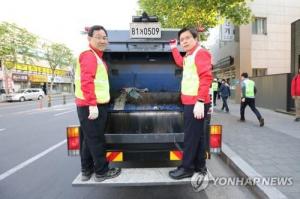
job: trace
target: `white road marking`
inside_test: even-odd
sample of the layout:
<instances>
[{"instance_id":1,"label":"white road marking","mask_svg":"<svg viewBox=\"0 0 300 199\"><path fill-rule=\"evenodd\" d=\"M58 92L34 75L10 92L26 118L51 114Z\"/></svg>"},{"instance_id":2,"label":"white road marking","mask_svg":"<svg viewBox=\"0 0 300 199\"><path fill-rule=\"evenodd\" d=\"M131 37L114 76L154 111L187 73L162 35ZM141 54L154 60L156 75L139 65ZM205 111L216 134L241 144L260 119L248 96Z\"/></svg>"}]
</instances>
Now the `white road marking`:
<instances>
[{"instance_id":1,"label":"white road marking","mask_svg":"<svg viewBox=\"0 0 300 199\"><path fill-rule=\"evenodd\" d=\"M23 107L27 107L29 105L34 104L32 105L37 104L38 104L41 102L36 100L35 101L31 101L17 102L8 102L0 103L1 110L6 109L13 109ZM54 96L56 97L52 97L52 101L62 101L62 98L59 98L62 96ZM46 98L43 98L42 103L43 101L45 108L48 101Z\"/></svg>"},{"instance_id":2,"label":"white road marking","mask_svg":"<svg viewBox=\"0 0 300 199\"><path fill-rule=\"evenodd\" d=\"M64 110L69 110L69 108L61 109L55 109L49 108L45 108L43 109L39 109L31 110L33 111L27 114L30 115L42 113L56 112Z\"/></svg>"},{"instance_id":3,"label":"white road marking","mask_svg":"<svg viewBox=\"0 0 300 199\"><path fill-rule=\"evenodd\" d=\"M70 107L74 106L74 103L68 103L64 105L58 105L50 107L45 107L41 109L39 108L37 108L29 110L21 111L13 113L11 114L15 115L26 114L31 115L36 114L49 112L53 111L57 111L57 109L62 109L67 110L69 106ZM62 108L59 107L64 107Z\"/></svg>"},{"instance_id":4,"label":"white road marking","mask_svg":"<svg viewBox=\"0 0 300 199\"><path fill-rule=\"evenodd\" d=\"M57 108L53 110L57 111L60 111L67 110L67 108Z\"/></svg>"},{"instance_id":5,"label":"white road marking","mask_svg":"<svg viewBox=\"0 0 300 199\"><path fill-rule=\"evenodd\" d=\"M72 111L67 111L60 113L54 115L54 116L58 116L72 112L76 111L74 110L70 110Z\"/></svg>"},{"instance_id":6,"label":"white road marking","mask_svg":"<svg viewBox=\"0 0 300 199\"><path fill-rule=\"evenodd\" d=\"M0 129L0 132L5 130L7 129Z\"/></svg>"},{"instance_id":7,"label":"white road marking","mask_svg":"<svg viewBox=\"0 0 300 199\"><path fill-rule=\"evenodd\" d=\"M16 166L9 170L5 172L0 175L0 181L1 181L6 178L20 170L25 167L37 160L54 150L62 145L66 143L66 139L53 146L40 153L33 157Z\"/></svg>"},{"instance_id":8,"label":"white road marking","mask_svg":"<svg viewBox=\"0 0 300 199\"><path fill-rule=\"evenodd\" d=\"M28 102L24 102L21 104L11 104L13 103L5 104L1 105L3 104L0 104L1 110L8 109L14 109L22 107L26 107L31 104L32 101L26 101Z\"/></svg>"}]
</instances>

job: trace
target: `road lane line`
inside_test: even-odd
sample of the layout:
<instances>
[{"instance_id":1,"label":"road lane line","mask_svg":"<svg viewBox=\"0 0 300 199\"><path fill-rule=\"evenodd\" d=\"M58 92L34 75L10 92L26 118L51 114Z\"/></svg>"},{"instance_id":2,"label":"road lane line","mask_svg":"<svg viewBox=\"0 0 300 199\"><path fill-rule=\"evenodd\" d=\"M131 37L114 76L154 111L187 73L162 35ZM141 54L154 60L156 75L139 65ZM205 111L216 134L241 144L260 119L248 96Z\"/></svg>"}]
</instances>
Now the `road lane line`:
<instances>
[{"instance_id":1,"label":"road lane line","mask_svg":"<svg viewBox=\"0 0 300 199\"><path fill-rule=\"evenodd\" d=\"M68 103L64 105L54 105L56 106L41 108L43 109L38 108L22 111L11 113L14 115L26 114L33 115L31 114L36 114L48 112L55 111L61 107L62 107L66 110L69 108L67 107L71 107L75 104L73 103Z\"/></svg>"},{"instance_id":2,"label":"road lane line","mask_svg":"<svg viewBox=\"0 0 300 199\"><path fill-rule=\"evenodd\" d=\"M6 109L13 109L23 107L27 107L29 105L35 105L35 104L40 102L36 100L35 100L33 101L17 102L11 102L7 103L9 102L0 103L1 110ZM56 96L54 101L52 97L52 102L55 101L62 101L62 99L56 99ZM45 104L49 101L44 98L43 103L45 103ZM70 99L70 100L73 98L67 98L67 100ZM70 102L68 101L67 101L68 103Z\"/></svg>"},{"instance_id":3,"label":"road lane line","mask_svg":"<svg viewBox=\"0 0 300 199\"><path fill-rule=\"evenodd\" d=\"M14 103L7 104L0 106L1 108L1 110L8 109L14 109L22 107L28 107L28 105L34 105L36 104L31 102L33 101L27 101L25 102L21 103L23 104L12 104Z\"/></svg>"},{"instance_id":4,"label":"road lane line","mask_svg":"<svg viewBox=\"0 0 300 199\"><path fill-rule=\"evenodd\" d=\"M0 181L1 181L6 178L20 170L25 167L37 160L54 150L62 145L66 143L66 139L53 146L40 153L33 157L16 166L9 170L5 172L0 175Z\"/></svg>"},{"instance_id":5,"label":"road lane line","mask_svg":"<svg viewBox=\"0 0 300 199\"><path fill-rule=\"evenodd\" d=\"M43 113L56 112L64 110L70 110L70 108L60 109L51 109L47 108L49 109L43 108L45 109L38 109L40 110L35 109L37 110L32 110L32 112L27 113L27 115L31 115Z\"/></svg>"},{"instance_id":6,"label":"road lane line","mask_svg":"<svg viewBox=\"0 0 300 199\"><path fill-rule=\"evenodd\" d=\"M72 111L67 111L60 113L54 115L54 116L58 116L72 112L76 111L74 110L70 110Z\"/></svg>"},{"instance_id":7,"label":"road lane line","mask_svg":"<svg viewBox=\"0 0 300 199\"><path fill-rule=\"evenodd\" d=\"M5 130L7 129L0 129L0 132Z\"/></svg>"}]
</instances>

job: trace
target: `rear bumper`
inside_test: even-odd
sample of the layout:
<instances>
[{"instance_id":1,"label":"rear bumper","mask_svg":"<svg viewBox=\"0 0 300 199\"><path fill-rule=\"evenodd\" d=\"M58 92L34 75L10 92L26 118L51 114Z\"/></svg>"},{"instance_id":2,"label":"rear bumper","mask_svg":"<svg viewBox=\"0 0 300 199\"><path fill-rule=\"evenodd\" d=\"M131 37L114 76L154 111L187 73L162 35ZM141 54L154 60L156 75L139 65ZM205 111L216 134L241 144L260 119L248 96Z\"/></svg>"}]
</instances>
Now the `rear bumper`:
<instances>
[{"instance_id":1,"label":"rear bumper","mask_svg":"<svg viewBox=\"0 0 300 199\"><path fill-rule=\"evenodd\" d=\"M166 143L183 142L184 137L184 133L158 133L152 134L154 133L150 133L148 134L105 134L106 142L108 144L138 144L149 143L147 144L154 143Z\"/></svg>"},{"instance_id":2,"label":"rear bumper","mask_svg":"<svg viewBox=\"0 0 300 199\"><path fill-rule=\"evenodd\" d=\"M135 161L139 162L141 161L145 162L158 161L171 161L171 154L170 156L171 151L181 151L183 142L184 134L182 133L167 133L165 134L107 134L105 135L107 147L107 151L115 152L117 151L122 152L122 161L128 162L131 161ZM174 160L180 160L180 158Z\"/></svg>"},{"instance_id":3,"label":"rear bumper","mask_svg":"<svg viewBox=\"0 0 300 199\"><path fill-rule=\"evenodd\" d=\"M152 133L147 134L105 134L106 142L108 151L109 150L117 150L119 149L129 151L133 150L136 151L142 151L146 150L158 151L165 150L167 151L176 149L179 150L182 146L184 135L183 133Z\"/></svg>"},{"instance_id":4,"label":"rear bumper","mask_svg":"<svg viewBox=\"0 0 300 199\"><path fill-rule=\"evenodd\" d=\"M160 161L181 160L182 158L183 145L184 137L184 133L179 133L131 133L117 134L109 133L105 134L106 143L107 159L110 161L122 161L120 162L141 161L145 162L152 161ZM79 148L81 140L77 136L78 143L78 147L72 150L72 143L69 139L68 144L68 153L70 156L79 155ZM210 138L209 127L208 130L205 134L206 143L210 143L209 140ZM206 147L206 155L209 160L210 157L210 149L209 144ZM77 129L75 134L80 134L80 128L74 126L69 128Z\"/></svg>"}]
</instances>

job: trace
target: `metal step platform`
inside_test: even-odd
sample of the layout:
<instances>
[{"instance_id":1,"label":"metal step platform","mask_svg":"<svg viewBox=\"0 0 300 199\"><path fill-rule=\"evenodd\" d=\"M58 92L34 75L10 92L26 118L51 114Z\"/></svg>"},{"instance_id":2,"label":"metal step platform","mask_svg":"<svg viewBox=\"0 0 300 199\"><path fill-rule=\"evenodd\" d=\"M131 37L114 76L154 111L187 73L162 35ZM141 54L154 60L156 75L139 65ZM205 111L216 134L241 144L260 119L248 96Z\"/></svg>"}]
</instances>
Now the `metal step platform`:
<instances>
[{"instance_id":1,"label":"metal step platform","mask_svg":"<svg viewBox=\"0 0 300 199\"><path fill-rule=\"evenodd\" d=\"M179 180L174 180L170 178L168 174L170 170L176 169L173 167L168 167L166 168L122 168L121 174L117 177L112 179L108 179L101 182L94 181L94 173L89 181L81 181L81 172L72 183L72 186L147 186L170 185L176 185L191 184L191 178L187 178ZM213 181L213 176L208 169L208 178L209 182Z\"/></svg>"}]
</instances>

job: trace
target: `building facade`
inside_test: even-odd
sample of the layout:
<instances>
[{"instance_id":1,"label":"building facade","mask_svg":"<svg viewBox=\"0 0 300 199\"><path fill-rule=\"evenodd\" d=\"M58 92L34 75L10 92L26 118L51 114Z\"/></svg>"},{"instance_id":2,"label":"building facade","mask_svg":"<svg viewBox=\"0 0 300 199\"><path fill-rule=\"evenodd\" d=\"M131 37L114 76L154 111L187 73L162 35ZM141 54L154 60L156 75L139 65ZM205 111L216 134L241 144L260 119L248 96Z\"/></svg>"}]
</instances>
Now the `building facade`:
<instances>
[{"instance_id":1,"label":"building facade","mask_svg":"<svg viewBox=\"0 0 300 199\"><path fill-rule=\"evenodd\" d=\"M52 77L52 70L48 67L39 66L30 64L15 63L15 64L8 62L4 62L6 63L2 63L2 67L0 69L0 88L5 88L8 92L12 92L17 91L20 89L29 88L41 88L45 85L47 90L51 89L50 88L51 81L53 78L53 92L55 93L68 92L72 92L73 83L71 70L66 70L56 69ZM14 65L12 69L8 70L5 67L12 64Z\"/></svg>"},{"instance_id":2,"label":"building facade","mask_svg":"<svg viewBox=\"0 0 300 199\"><path fill-rule=\"evenodd\" d=\"M232 27L222 25L213 30L211 40L216 41L207 46L211 51L214 57L213 63L215 76L222 78L229 79L233 84L238 81L239 77L242 72L247 72L251 77L287 73L293 72L293 63L291 60L291 43L293 43L291 36L291 24L300 18L300 0L255 0L249 4L254 18L252 23L238 27L230 26ZM223 36L229 35L233 33L234 37L229 39Z\"/></svg>"}]
</instances>

